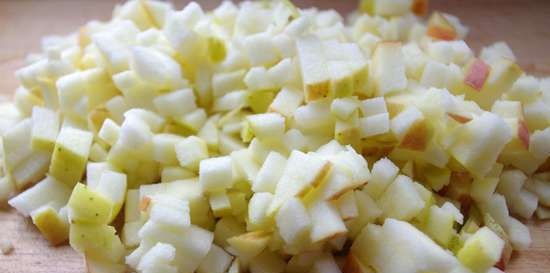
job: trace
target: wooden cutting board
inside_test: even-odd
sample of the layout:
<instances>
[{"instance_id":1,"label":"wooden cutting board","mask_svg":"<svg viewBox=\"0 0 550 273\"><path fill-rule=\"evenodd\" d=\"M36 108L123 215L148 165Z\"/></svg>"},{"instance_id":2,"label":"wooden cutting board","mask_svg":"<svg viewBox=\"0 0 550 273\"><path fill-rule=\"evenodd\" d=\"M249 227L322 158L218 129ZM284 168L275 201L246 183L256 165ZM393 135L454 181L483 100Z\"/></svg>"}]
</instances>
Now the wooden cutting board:
<instances>
[{"instance_id":1,"label":"wooden cutting board","mask_svg":"<svg viewBox=\"0 0 550 273\"><path fill-rule=\"evenodd\" d=\"M432 2L432 9L445 11L459 16L472 29L467 42L478 51L482 45L501 40L508 42L515 52L520 64L526 71L539 75L550 75L550 1L544 0L533 1L529 0L441 0ZM68 33L88 21L94 19L106 20L110 17L112 8L117 1L111 0L94 1L70 0L31 1L27 0L12 1L0 0L0 94L11 95L17 86L13 72L23 65L25 54L39 50L40 38L45 35ZM49 246L29 220L7 208L0 211L0 240L11 241L15 250L8 256L0 255L0 273L85 273L84 260L68 246L56 247ZM528 250L515 254L507 272L512 273L550 273L550 222L530 221L529 225L533 239L533 244ZM295 2L304 7L315 5L324 8L334 8L342 12L350 12L355 6L355 1L347 0L304 0ZM203 6L210 8L216 6L220 1L200 1ZM177 1L177 8L183 7L185 1Z\"/></svg>"}]
</instances>

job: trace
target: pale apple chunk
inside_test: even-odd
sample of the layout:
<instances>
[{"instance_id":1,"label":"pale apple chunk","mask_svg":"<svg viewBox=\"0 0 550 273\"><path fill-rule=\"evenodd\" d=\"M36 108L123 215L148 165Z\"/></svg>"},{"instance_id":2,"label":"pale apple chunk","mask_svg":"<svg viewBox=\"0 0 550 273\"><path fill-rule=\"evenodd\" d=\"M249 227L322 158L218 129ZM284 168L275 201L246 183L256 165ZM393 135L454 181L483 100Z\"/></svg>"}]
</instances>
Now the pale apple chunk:
<instances>
[{"instance_id":1,"label":"pale apple chunk","mask_svg":"<svg viewBox=\"0 0 550 273\"><path fill-rule=\"evenodd\" d=\"M357 217L346 222L346 225L349 231L350 238L355 238L368 223L374 223L383 213L376 203L376 201L371 198L369 194L368 194L363 191L355 190L354 194L358 211Z\"/></svg>"},{"instance_id":2,"label":"pale apple chunk","mask_svg":"<svg viewBox=\"0 0 550 273\"><path fill-rule=\"evenodd\" d=\"M140 243L140 239L138 235L139 231L142 227L143 226L143 222L139 221L132 221L128 222L125 222L125 223L122 228L122 230L120 236L121 240L126 248L132 248L137 247Z\"/></svg>"},{"instance_id":3,"label":"pale apple chunk","mask_svg":"<svg viewBox=\"0 0 550 273\"><path fill-rule=\"evenodd\" d=\"M504 241L500 238L492 231L488 227L483 227L466 240L463 247L458 251L457 257L460 261L463 264L473 271L476 272L485 272L493 266L500 258L504 245Z\"/></svg>"},{"instance_id":4,"label":"pale apple chunk","mask_svg":"<svg viewBox=\"0 0 550 273\"><path fill-rule=\"evenodd\" d=\"M57 209L59 209L67 203L71 194L70 188L51 177L46 177L46 178L17 196L9 200L9 205L15 208L20 213L26 216L30 215L34 211L45 205L49 205Z\"/></svg>"},{"instance_id":5,"label":"pale apple chunk","mask_svg":"<svg viewBox=\"0 0 550 273\"><path fill-rule=\"evenodd\" d=\"M310 238L312 243L319 242L325 240L330 239L335 237L346 233L347 229L344 223L340 217L338 210L331 204L325 201L321 201L314 204L309 207L308 210L311 220L311 229Z\"/></svg>"},{"instance_id":6,"label":"pale apple chunk","mask_svg":"<svg viewBox=\"0 0 550 273\"><path fill-rule=\"evenodd\" d=\"M440 208L436 206L431 206L429 210L428 219L425 225L425 232L438 243L443 246L447 248L456 232L453 228L455 220L453 214L447 210Z\"/></svg>"},{"instance_id":7,"label":"pale apple chunk","mask_svg":"<svg viewBox=\"0 0 550 273\"><path fill-rule=\"evenodd\" d=\"M361 118L359 121L360 133L361 138L365 138L379 135L384 134L390 131L390 119L388 113L383 113Z\"/></svg>"},{"instance_id":8,"label":"pale apple chunk","mask_svg":"<svg viewBox=\"0 0 550 273\"><path fill-rule=\"evenodd\" d=\"M372 198L377 199L381 196L386 189L394 180L397 176L399 172L398 168L390 159L384 158L374 163L371 173L372 175L371 179L365 187L365 190Z\"/></svg>"},{"instance_id":9,"label":"pale apple chunk","mask_svg":"<svg viewBox=\"0 0 550 273\"><path fill-rule=\"evenodd\" d=\"M448 20L444 15L438 12L433 13L428 22L427 35L433 38L440 40L455 40L457 37L457 32L452 24Z\"/></svg>"},{"instance_id":10,"label":"pale apple chunk","mask_svg":"<svg viewBox=\"0 0 550 273\"><path fill-rule=\"evenodd\" d=\"M389 217L402 220L410 220L419 214L425 205L424 201L416 190L414 184L408 176L398 175L394 182L390 184L386 190L376 202L386 217Z\"/></svg>"},{"instance_id":11,"label":"pale apple chunk","mask_svg":"<svg viewBox=\"0 0 550 273\"><path fill-rule=\"evenodd\" d=\"M355 218L359 215L359 210L357 206L357 203L354 191L350 190L344 194L334 201L335 206L337 207L342 219L345 221Z\"/></svg>"},{"instance_id":12,"label":"pale apple chunk","mask_svg":"<svg viewBox=\"0 0 550 273\"><path fill-rule=\"evenodd\" d=\"M210 250L207 255L201 263L201 264L197 270L198 273L225 273L231 264L233 259L233 257L220 247L214 244L213 244Z\"/></svg>"},{"instance_id":13,"label":"pale apple chunk","mask_svg":"<svg viewBox=\"0 0 550 273\"><path fill-rule=\"evenodd\" d=\"M431 131L427 124L426 118L424 116L416 107L412 106L407 108L396 116L392 118L390 126L391 130L397 137L400 141L400 147L406 149L421 151L425 150L431 137Z\"/></svg>"},{"instance_id":14,"label":"pale apple chunk","mask_svg":"<svg viewBox=\"0 0 550 273\"><path fill-rule=\"evenodd\" d=\"M307 154L297 151L292 151L279 182L277 184L275 191L275 196L269 210L270 214L276 212L283 203L289 198L296 196L302 196L313 187L322 182L331 169L331 164L327 161L317 156L311 154Z\"/></svg>"},{"instance_id":15,"label":"pale apple chunk","mask_svg":"<svg viewBox=\"0 0 550 273\"><path fill-rule=\"evenodd\" d=\"M265 140L273 138L281 138L285 131L285 121L284 117L279 114L275 113L267 113L265 114L261 114L251 115L246 118L252 132L257 138L261 140Z\"/></svg>"},{"instance_id":16,"label":"pale apple chunk","mask_svg":"<svg viewBox=\"0 0 550 273\"><path fill-rule=\"evenodd\" d=\"M130 66L137 74L140 78L148 82L161 89L167 88L170 89L179 87L181 84L181 72L179 64L168 56L160 52L153 49L142 47L133 47L131 50Z\"/></svg>"},{"instance_id":17,"label":"pale apple chunk","mask_svg":"<svg viewBox=\"0 0 550 273\"><path fill-rule=\"evenodd\" d=\"M462 125L456 133L455 141L450 148L450 153L467 169L476 176L484 176L490 169L495 162L498 155L512 136L509 128L501 118L489 112L484 112L482 115L475 118L468 123Z\"/></svg>"},{"instance_id":18,"label":"pale apple chunk","mask_svg":"<svg viewBox=\"0 0 550 273\"><path fill-rule=\"evenodd\" d=\"M225 191L220 191L218 192L214 192L210 193L209 199L209 204L212 211L215 217L219 217L232 215L231 214L231 204L229 199Z\"/></svg>"},{"instance_id":19,"label":"pale apple chunk","mask_svg":"<svg viewBox=\"0 0 550 273\"><path fill-rule=\"evenodd\" d=\"M376 47L371 65L372 73L372 78L378 95L384 96L389 93L401 91L407 87L407 79L405 73L405 68L404 57L402 51L401 43L389 42L384 43L381 43Z\"/></svg>"},{"instance_id":20,"label":"pale apple chunk","mask_svg":"<svg viewBox=\"0 0 550 273\"><path fill-rule=\"evenodd\" d=\"M20 163L32 153L31 145L31 141L32 123L31 119L26 119L16 124L13 128L12 128L4 133L2 140L2 145L4 166L5 170L9 173Z\"/></svg>"},{"instance_id":21,"label":"pale apple chunk","mask_svg":"<svg viewBox=\"0 0 550 273\"><path fill-rule=\"evenodd\" d=\"M223 190L230 188L233 184L233 166L231 158L228 156L223 157L210 158L200 161L199 172L199 182L202 186L203 190L207 192Z\"/></svg>"},{"instance_id":22,"label":"pale apple chunk","mask_svg":"<svg viewBox=\"0 0 550 273\"><path fill-rule=\"evenodd\" d=\"M39 150L51 151L55 145L55 143L60 125L60 119L58 113L46 108L38 107L34 107L32 111L32 117L31 144L34 150L38 149Z\"/></svg>"},{"instance_id":23,"label":"pale apple chunk","mask_svg":"<svg viewBox=\"0 0 550 273\"><path fill-rule=\"evenodd\" d=\"M305 36L297 41L296 45L304 87L306 103L307 102L327 97L329 95L330 87L330 73L327 66L327 61L324 56L324 50L321 41L316 36Z\"/></svg>"},{"instance_id":24,"label":"pale apple chunk","mask_svg":"<svg viewBox=\"0 0 550 273\"><path fill-rule=\"evenodd\" d=\"M156 97L153 101L155 108L160 115L167 117L179 117L192 112L197 109L196 103L196 99L192 89L185 88L161 95Z\"/></svg>"},{"instance_id":25,"label":"pale apple chunk","mask_svg":"<svg viewBox=\"0 0 550 273\"><path fill-rule=\"evenodd\" d=\"M305 239L304 236L308 236L312 223L306 208L300 200L295 198L290 198L282 205L277 214L276 219L276 224L279 232L286 244L291 245L296 244Z\"/></svg>"},{"instance_id":26,"label":"pale apple chunk","mask_svg":"<svg viewBox=\"0 0 550 273\"><path fill-rule=\"evenodd\" d=\"M267 217L267 211L272 201L273 197L272 193L266 192L258 192L253 195L250 199L248 205L248 213L247 230L255 231L264 229L268 229L272 226L273 222L273 218Z\"/></svg>"},{"instance_id":27,"label":"pale apple chunk","mask_svg":"<svg viewBox=\"0 0 550 273\"><path fill-rule=\"evenodd\" d=\"M288 118L292 117L296 109L302 104L303 100L303 93L293 90L294 89L283 88L275 97L268 108L270 112L275 112L280 114Z\"/></svg>"},{"instance_id":28,"label":"pale apple chunk","mask_svg":"<svg viewBox=\"0 0 550 273\"><path fill-rule=\"evenodd\" d=\"M70 186L74 186L81 178L84 173L92 141L92 134L82 130L70 128L63 128L57 138L50 166L49 173L59 181L64 183Z\"/></svg>"},{"instance_id":29,"label":"pale apple chunk","mask_svg":"<svg viewBox=\"0 0 550 273\"><path fill-rule=\"evenodd\" d=\"M33 152L33 153L11 171L11 178L14 182L17 189L22 189L35 182L43 178L48 170L48 165L50 162L51 155L48 152L42 151Z\"/></svg>"},{"instance_id":30,"label":"pale apple chunk","mask_svg":"<svg viewBox=\"0 0 550 273\"><path fill-rule=\"evenodd\" d=\"M159 272L176 273L177 269L172 263L175 258L176 254L176 249L172 245L163 243L158 243L146 252L142 257L136 269L142 272Z\"/></svg>"},{"instance_id":31,"label":"pale apple chunk","mask_svg":"<svg viewBox=\"0 0 550 273\"><path fill-rule=\"evenodd\" d=\"M287 163L287 159L279 153L272 151L267 156L263 164L257 174L253 182L252 189L255 192L264 192L275 193L276 188L279 181L285 169Z\"/></svg>"},{"instance_id":32,"label":"pale apple chunk","mask_svg":"<svg viewBox=\"0 0 550 273\"><path fill-rule=\"evenodd\" d=\"M207 143L202 139L198 137L193 136L189 136L175 144L175 150L176 156L181 166L188 168L192 170L197 170L200 162L208 157L208 150Z\"/></svg>"},{"instance_id":33,"label":"pale apple chunk","mask_svg":"<svg viewBox=\"0 0 550 273\"><path fill-rule=\"evenodd\" d=\"M335 262L334 257L330 254L326 254L316 259L315 263L314 263L310 272L313 273L341 273L341 271L337 263Z\"/></svg>"}]
</instances>

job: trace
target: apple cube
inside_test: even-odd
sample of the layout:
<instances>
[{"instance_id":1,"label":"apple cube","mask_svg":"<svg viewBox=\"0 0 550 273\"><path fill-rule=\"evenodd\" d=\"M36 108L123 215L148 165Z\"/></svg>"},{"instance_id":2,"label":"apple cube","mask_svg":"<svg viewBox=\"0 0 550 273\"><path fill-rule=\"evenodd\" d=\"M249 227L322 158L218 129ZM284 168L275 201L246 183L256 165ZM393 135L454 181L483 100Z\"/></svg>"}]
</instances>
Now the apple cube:
<instances>
[{"instance_id":1,"label":"apple cube","mask_svg":"<svg viewBox=\"0 0 550 273\"><path fill-rule=\"evenodd\" d=\"M384 134L390 131L390 118L388 113L383 113L361 118L359 121L360 135L363 138L365 138L379 135Z\"/></svg>"},{"instance_id":2,"label":"apple cube","mask_svg":"<svg viewBox=\"0 0 550 273\"><path fill-rule=\"evenodd\" d=\"M334 201L335 206L337 207L340 214L341 218L345 221L352 219L358 216L359 214L359 210L357 204L358 204L353 190L344 193L344 194Z\"/></svg>"},{"instance_id":3,"label":"apple cube","mask_svg":"<svg viewBox=\"0 0 550 273\"><path fill-rule=\"evenodd\" d=\"M231 247L236 253L239 258L244 260L249 261L257 256L266 248L269 241L271 235L269 232L261 231L257 231L253 232L250 232L229 238L226 240Z\"/></svg>"},{"instance_id":4,"label":"apple cube","mask_svg":"<svg viewBox=\"0 0 550 273\"><path fill-rule=\"evenodd\" d=\"M294 118L295 124L298 129L304 133L309 133L319 135L334 135L334 119L330 111L330 102L326 100L318 100L299 107L295 110L294 114Z\"/></svg>"},{"instance_id":5,"label":"apple cube","mask_svg":"<svg viewBox=\"0 0 550 273\"><path fill-rule=\"evenodd\" d=\"M175 150L175 146L181 142L184 138L174 134L157 134L152 137L153 151L153 159L158 162L165 165L178 165L177 153Z\"/></svg>"},{"instance_id":6,"label":"apple cube","mask_svg":"<svg viewBox=\"0 0 550 273\"><path fill-rule=\"evenodd\" d=\"M70 224L70 233L69 240L71 247L81 253L85 253L97 257L102 257L114 262L120 261L125 254L125 249L119 238L116 234L116 230L112 226L102 225L74 224Z\"/></svg>"},{"instance_id":7,"label":"apple cube","mask_svg":"<svg viewBox=\"0 0 550 273\"><path fill-rule=\"evenodd\" d=\"M315 36L306 36L297 40L296 45L297 51L303 83L303 88L305 92L304 98L306 102L317 100L323 98L328 97L330 89L330 75L327 64L327 60L325 58L324 49L320 40Z\"/></svg>"},{"instance_id":8,"label":"apple cube","mask_svg":"<svg viewBox=\"0 0 550 273\"><path fill-rule=\"evenodd\" d=\"M354 98L349 97L345 98L340 98L333 100L332 104L331 105L331 113L336 117L341 120L348 120L352 115L358 108L359 106L358 101Z\"/></svg>"},{"instance_id":9,"label":"apple cube","mask_svg":"<svg viewBox=\"0 0 550 273\"><path fill-rule=\"evenodd\" d=\"M136 46L131 49L130 68L135 71L140 78L160 89L170 89L179 87L181 84L181 72L180 65L168 56L154 49Z\"/></svg>"},{"instance_id":10,"label":"apple cube","mask_svg":"<svg viewBox=\"0 0 550 273\"><path fill-rule=\"evenodd\" d=\"M77 183L73 190L67 205L69 208L69 216L71 223L92 224L108 224L112 218L112 214L114 205L113 201L99 193L90 189L90 188L83 184Z\"/></svg>"},{"instance_id":11,"label":"apple cube","mask_svg":"<svg viewBox=\"0 0 550 273\"><path fill-rule=\"evenodd\" d=\"M208 158L208 150L207 143L202 139L198 137L193 136L189 136L175 144L175 150L176 156L181 166L188 168L192 170L197 170L201 161Z\"/></svg>"},{"instance_id":12,"label":"apple cube","mask_svg":"<svg viewBox=\"0 0 550 273\"><path fill-rule=\"evenodd\" d=\"M267 113L265 114L259 114L247 116L246 119L253 133L257 138L261 140L265 140L275 138L281 138L285 131L285 121L284 117L279 114L273 113Z\"/></svg>"},{"instance_id":13,"label":"apple cube","mask_svg":"<svg viewBox=\"0 0 550 273\"><path fill-rule=\"evenodd\" d=\"M210 158L200 161L199 172L199 181L204 191L209 192L213 192L223 190L230 188L233 184L233 166L231 158L232 157L226 156L222 157Z\"/></svg>"},{"instance_id":14,"label":"apple cube","mask_svg":"<svg viewBox=\"0 0 550 273\"><path fill-rule=\"evenodd\" d=\"M273 198L273 194L266 192L258 192L253 195L250 199L248 205L248 213L247 230L255 231L268 229L273 223L273 219L267 216L267 211L271 203Z\"/></svg>"},{"instance_id":15,"label":"apple cube","mask_svg":"<svg viewBox=\"0 0 550 273\"><path fill-rule=\"evenodd\" d=\"M171 196L165 195L159 195L154 197L151 208L150 206L149 217L150 221L153 221L159 224L177 228L182 228L189 227L191 223L189 211L190 211L189 205L189 201L185 200L181 200L177 198Z\"/></svg>"},{"instance_id":16,"label":"apple cube","mask_svg":"<svg viewBox=\"0 0 550 273\"><path fill-rule=\"evenodd\" d=\"M287 164L287 159L279 153L272 151L267 156L263 164L257 174L253 182L252 189L255 192L265 192L274 193L276 189L278 183L284 171Z\"/></svg>"},{"instance_id":17,"label":"apple cube","mask_svg":"<svg viewBox=\"0 0 550 273\"><path fill-rule=\"evenodd\" d=\"M476 176L482 177L489 172L506 143L510 140L512 136L509 128L503 120L494 114L485 111L482 115L475 118L471 121L463 125L454 133L455 141L450 148L450 152L456 160L460 162L466 169Z\"/></svg>"},{"instance_id":18,"label":"apple cube","mask_svg":"<svg viewBox=\"0 0 550 273\"><path fill-rule=\"evenodd\" d=\"M405 66L404 57L402 51L402 47L400 43L392 42L379 43L375 50L371 66L372 68L372 79L374 83L377 94L383 96L390 93L404 90L407 86L407 79L405 73Z\"/></svg>"},{"instance_id":19,"label":"apple cube","mask_svg":"<svg viewBox=\"0 0 550 273\"><path fill-rule=\"evenodd\" d=\"M47 151L51 151L55 145L55 143L60 125L60 119L58 113L46 108L38 107L34 107L32 111L32 118L31 141L33 149L39 149Z\"/></svg>"},{"instance_id":20,"label":"apple cube","mask_svg":"<svg viewBox=\"0 0 550 273\"><path fill-rule=\"evenodd\" d=\"M457 257L460 261L463 264L474 272L485 272L493 266L500 258L504 245L504 241L500 238L492 231L488 227L483 227L466 240L463 247L458 251Z\"/></svg>"},{"instance_id":21,"label":"apple cube","mask_svg":"<svg viewBox=\"0 0 550 273\"><path fill-rule=\"evenodd\" d=\"M31 119L26 119L16 124L13 128L5 132L2 138L2 145L4 164L5 168L9 173L19 164L32 153L31 145L31 141L32 123Z\"/></svg>"},{"instance_id":22,"label":"apple cube","mask_svg":"<svg viewBox=\"0 0 550 273\"><path fill-rule=\"evenodd\" d=\"M196 103L196 99L192 89L186 88L182 89L158 96L153 100L155 107L159 114L166 117L179 117L192 112L197 109Z\"/></svg>"},{"instance_id":23,"label":"apple cube","mask_svg":"<svg viewBox=\"0 0 550 273\"><path fill-rule=\"evenodd\" d=\"M513 52L506 42L501 41L482 48L480 54L480 58L486 62L491 64L497 61L502 58L505 58L516 62L516 58Z\"/></svg>"},{"instance_id":24,"label":"apple cube","mask_svg":"<svg viewBox=\"0 0 550 273\"><path fill-rule=\"evenodd\" d=\"M550 129L545 129L541 131L541 130L536 131L530 136L529 141L529 152L537 158L547 158L550 154L550 145L548 145L550 138Z\"/></svg>"},{"instance_id":25,"label":"apple cube","mask_svg":"<svg viewBox=\"0 0 550 273\"><path fill-rule=\"evenodd\" d=\"M214 244L213 244L210 250L207 255L201 263L197 270L197 273L225 273L232 263L233 257L220 247Z\"/></svg>"},{"instance_id":26,"label":"apple cube","mask_svg":"<svg viewBox=\"0 0 550 273\"><path fill-rule=\"evenodd\" d=\"M34 211L45 205L49 205L57 209L59 209L67 203L71 194L71 189L64 184L57 181L53 178L48 176L37 184L20 194L9 200L8 204L14 208L20 213L26 216L28 216Z\"/></svg>"},{"instance_id":27,"label":"apple cube","mask_svg":"<svg viewBox=\"0 0 550 273\"><path fill-rule=\"evenodd\" d=\"M373 164L373 167L371 172L372 176L371 178L365 187L365 191L373 198L378 199L386 189L394 180L397 176L399 172L399 168L394 165L392 161L386 158L383 158Z\"/></svg>"},{"instance_id":28,"label":"apple cube","mask_svg":"<svg viewBox=\"0 0 550 273\"><path fill-rule=\"evenodd\" d=\"M214 236L214 240L215 244L223 247L227 247L228 245L227 239L246 233L246 229L244 224L235 218L231 216L225 216L218 220L215 225Z\"/></svg>"},{"instance_id":29,"label":"apple cube","mask_svg":"<svg viewBox=\"0 0 550 273\"><path fill-rule=\"evenodd\" d=\"M279 233L287 245L293 245L305 239L304 236L307 236L312 224L308 212L302 202L298 199L294 198L290 198L282 205L277 214L276 219L276 223Z\"/></svg>"},{"instance_id":30,"label":"apple cube","mask_svg":"<svg viewBox=\"0 0 550 273\"><path fill-rule=\"evenodd\" d=\"M419 214L425 206L425 202L416 190L413 182L408 176L398 175L394 182L390 184L386 190L377 201L378 205L383 212L385 216L401 220L410 220Z\"/></svg>"},{"instance_id":31,"label":"apple cube","mask_svg":"<svg viewBox=\"0 0 550 273\"><path fill-rule=\"evenodd\" d=\"M421 151L425 150L431 137L431 133L424 115L416 107L412 106L407 108L392 119L390 127L392 131L400 141L400 147L406 149Z\"/></svg>"},{"instance_id":32,"label":"apple cube","mask_svg":"<svg viewBox=\"0 0 550 273\"><path fill-rule=\"evenodd\" d=\"M59 181L64 183L72 187L79 181L84 173L93 137L91 133L82 130L70 128L63 128L57 138L50 166L49 173Z\"/></svg>"},{"instance_id":33,"label":"apple cube","mask_svg":"<svg viewBox=\"0 0 550 273\"><path fill-rule=\"evenodd\" d=\"M455 217L451 211L438 207L434 205L430 207L427 221L425 225L424 231L439 244L447 248L451 241L456 232L453 228L455 220Z\"/></svg>"},{"instance_id":34,"label":"apple cube","mask_svg":"<svg viewBox=\"0 0 550 273\"><path fill-rule=\"evenodd\" d=\"M231 203L225 191L221 191L217 192L214 192L210 193L209 200L209 204L212 211L215 217L219 217L232 215L231 214Z\"/></svg>"},{"instance_id":35,"label":"apple cube","mask_svg":"<svg viewBox=\"0 0 550 273\"><path fill-rule=\"evenodd\" d=\"M523 250L527 249L531 245L532 241L530 233L528 227L524 224L512 217L510 217L508 221L507 227L507 231L506 231L509 236L510 241L515 250Z\"/></svg>"},{"instance_id":36,"label":"apple cube","mask_svg":"<svg viewBox=\"0 0 550 273\"><path fill-rule=\"evenodd\" d=\"M41 233L52 245L56 245L60 244L64 242L68 239L69 235L69 226L68 219L66 219L66 214L64 218L56 209L49 205L45 205L36 209L31 212L31 216L33 223L38 229Z\"/></svg>"},{"instance_id":37,"label":"apple cube","mask_svg":"<svg viewBox=\"0 0 550 273\"><path fill-rule=\"evenodd\" d=\"M306 154L295 150L291 154L287 161L285 168L275 190L275 196L269 210L270 214L276 212L283 203L289 198L296 196L302 196L309 190L322 182L326 175L330 172L331 164L327 161L317 156L310 154Z\"/></svg>"},{"instance_id":38,"label":"apple cube","mask_svg":"<svg viewBox=\"0 0 550 273\"><path fill-rule=\"evenodd\" d=\"M368 223L374 223L383 213L376 203L376 201L371 198L370 195L363 191L355 190L354 194L358 211L357 217L353 219L346 222L346 226L347 226L349 230L349 234L351 238L355 238Z\"/></svg>"},{"instance_id":39,"label":"apple cube","mask_svg":"<svg viewBox=\"0 0 550 273\"><path fill-rule=\"evenodd\" d=\"M293 89L283 88L275 97L268 108L270 112L275 112L280 114L287 118L292 117L295 111L302 103L304 99L303 96L304 96L302 92L297 91Z\"/></svg>"},{"instance_id":40,"label":"apple cube","mask_svg":"<svg viewBox=\"0 0 550 273\"><path fill-rule=\"evenodd\" d=\"M523 76L518 79L514 83L510 89L505 93L508 99L523 102L528 102L534 100L540 93L540 87L539 80L532 76Z\"/></svg>"},{"instance_id":41,"label":"apple cube","mask_svg":"<svg viewBox=\"0 0 550 273\"><path fill-rule=\"evenodd\" d=\"M171 265L176 255L176 249L172 245L163 243L158 243L150 249L142 256L138 265L136 269L142 272L158 272L177 273L177 268L173 265Z\"/></svg>"},{"instance_id":42,"label":"apple cube","mask_svg":"<svg viewBox=\"0 0 550 273\"><path fill-rule=\"evenodd\" d=\"M347 229L344 223L340 217L338 210L330 203L325 201L321 201L311 205L308 209L311 221L311 231L310 238L312 243L314 243L329 239L346 233Z\"/></svg>"},{"instance_id":43,"label":"apple cube","mask_svg":"<svg viewBox=\"0 0 550 273\"><path fill-rule=\"evenodd\" d=\"M212 88L214 97L220 97L230 92L238 90L243 90L247 88L244 82L245 72L244 70L238 70L233 72L219 73L214 74L212 81Z\"/></svg>"},{"instance_id":44,"label":"apple cube","mask_svg":"<svg viewBox=\"0 0 550 273\"><path fill-rule=\"evenodd\" d=\"M246 37L243 43L244 49L247 54L249 59L252 66L270 66L276 63L279 59L278 53L276 48L270 36L266 33L258 33Z\"/></svg>"},{"instance_id":45,"label":"apple cube","mask_svg":"<svg viewBox=\"0 0 550 273\"><path fill-rule=\"evenodd\" d=\"M428 26L426 34L431 37L435 39L442 40L454 40L458 37L457 32L452 24L449 22L447 17L442 14L438 12L434 12L430 18L428 24Z\"/></svg>"}]
</instances>

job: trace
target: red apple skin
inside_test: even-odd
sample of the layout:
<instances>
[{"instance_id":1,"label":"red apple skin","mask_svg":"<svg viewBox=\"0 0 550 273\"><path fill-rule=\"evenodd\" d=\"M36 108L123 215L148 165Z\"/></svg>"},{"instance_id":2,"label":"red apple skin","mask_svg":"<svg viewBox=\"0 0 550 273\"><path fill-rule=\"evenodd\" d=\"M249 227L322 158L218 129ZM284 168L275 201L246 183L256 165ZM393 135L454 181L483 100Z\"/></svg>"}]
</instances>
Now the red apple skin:
<instances>
[{"instance_id":1,"label":"red apple skin","mask_svg":"<svg viewBox=\"0 0 550 273\"><path fill-rule=\"evenodd\" d=\"M518 125L518 132L517 130L518 137L521 142L525 148L525 149L529 149L530 136L528 128L524 120L519 120Z\"/></svg>"},{"instance_id":2,"label":"red apple skin","mask_svg":"<svg viewBox=\"0 0 550 273\"><path fill-rule=\"evenodd\" d=\"M472 118L463 116L456 114L448 113L448 116L452 118L454 120L462 124L464 124L472 120Z\"/></svg>"},{"instance_id":3,"label":"red apple skin","mask_svg":"<svg viewBox=\"0 0 550 273\"><path fill-rule=\"evenodd\" d=\"M455 40L457 36L455 31L444 27L438 26L429 26L427 32L428 36L435 38L440 40L449 41Z\"/></svg>"},{"instance_id":4,"label":"red apple skin","mask_svg":"<svg viewBox=\"0 0 550 273\"><path fill-rule=\"evenodd\" d=\"M464 83L472 88L477 91L481 91L481 90L489 75L490 71L490 66L480 59L476 58L470 65L467 74L465 78Z\"/></svg>"},{"instance_id":5,"label":"red apple skin","mask_svg":"<svg viewBox=\"0 0 550 273\"><path fill-rule=\"evenodd\" d=\"M427 14L429 4L429 0L414 0L411 6L411 9L414 14L418 16L423 16Z\"/></svg>"}]
</instances>

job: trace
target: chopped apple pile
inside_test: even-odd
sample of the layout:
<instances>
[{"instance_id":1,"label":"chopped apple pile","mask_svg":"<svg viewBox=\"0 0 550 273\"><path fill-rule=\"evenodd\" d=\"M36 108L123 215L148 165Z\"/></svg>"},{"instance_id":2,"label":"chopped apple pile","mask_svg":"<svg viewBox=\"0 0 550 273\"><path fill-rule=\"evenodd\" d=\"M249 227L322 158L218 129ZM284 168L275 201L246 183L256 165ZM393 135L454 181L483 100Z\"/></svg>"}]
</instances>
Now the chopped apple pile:
<instances>
[{"instance_id":1,"label":"chopped apple pile","mask_svg":"<svg viewBox=\"0 0 550 273\"><path fill-rule=\"evenodd\" d=\"M13 101L0 104L1 163L0 198L32 221L52 245L67 243L84 256L89 273L139 272L144 273L283 273L408 273L483 273L504 271L513 251L528 248L532 238L524 221L534 217L550 219L550 80L526 75L516 63L513 52L503 41L484 48L478 58L464 41L468 29L454 16L436 11L426 21L420 17L427 9L427 0L364 0L347 21L334 10L298 9L289 1L225 2L209 12L193 1L178 11L167 2L137 0L118 5L110 22L91 21L71 35L44 38L41 53L29 56L27 65L15 73L21 83Z\"/></svg>"}]
</instances>

